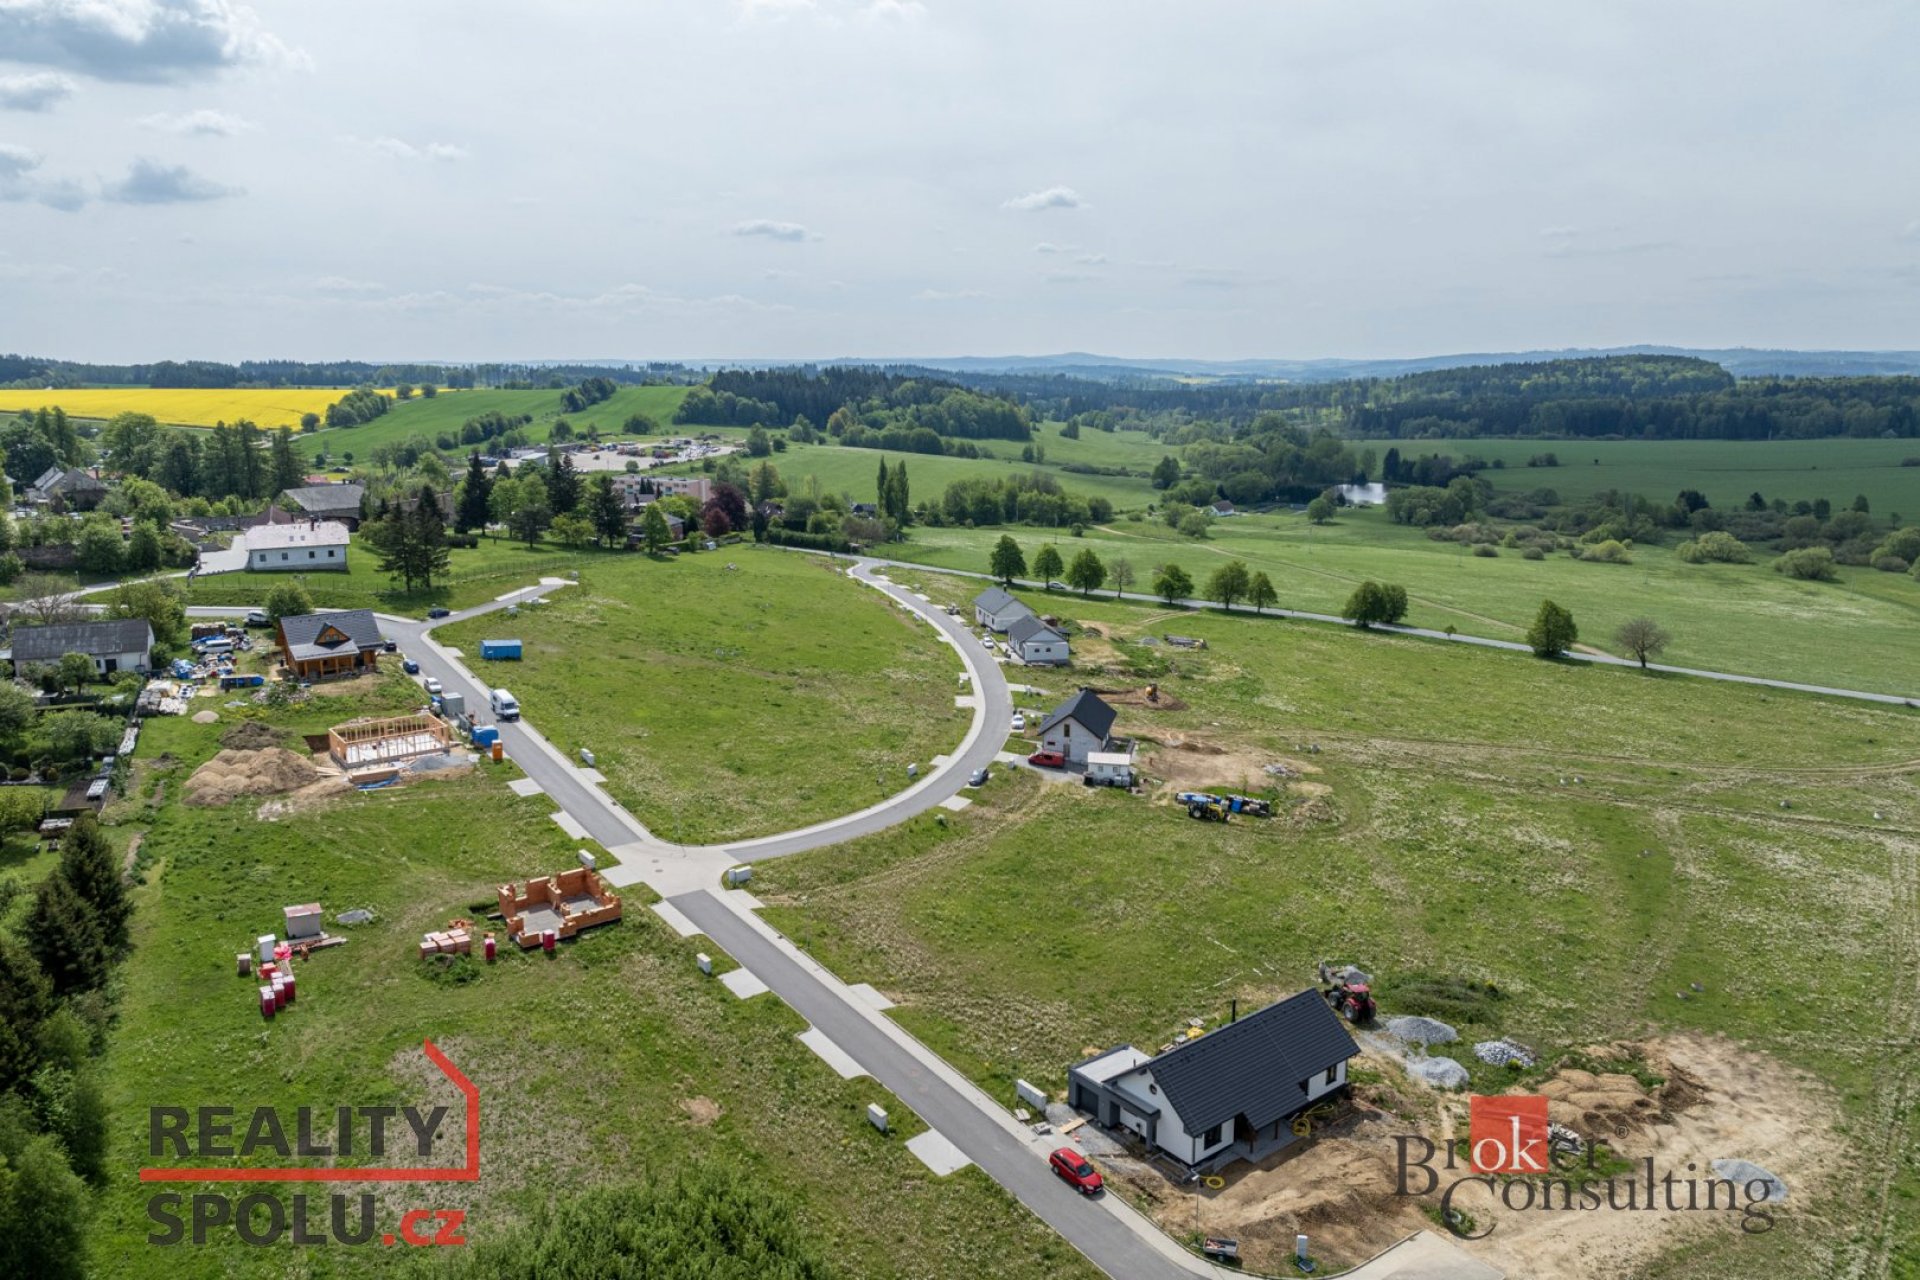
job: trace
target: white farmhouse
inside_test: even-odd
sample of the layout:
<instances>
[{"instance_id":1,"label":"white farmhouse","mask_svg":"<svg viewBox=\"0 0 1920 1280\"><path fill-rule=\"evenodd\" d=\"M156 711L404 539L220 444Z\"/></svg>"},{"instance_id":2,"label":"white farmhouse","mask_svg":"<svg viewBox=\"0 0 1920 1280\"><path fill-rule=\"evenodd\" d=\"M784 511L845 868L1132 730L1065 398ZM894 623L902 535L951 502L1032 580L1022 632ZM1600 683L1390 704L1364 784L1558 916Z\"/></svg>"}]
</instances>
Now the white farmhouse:
<instances>
[{"instance_id":1,"label":"white farmhouse","mask_svg":"<svg viewBox=\"0 0 1920 1280\"><path fill-rule=\"evenodd\" d=\"M1010 621L1006 631L1010 650L1021 661L1031 665L1066 665L1070 660L1070 646L1067 638L1031 613L1026 613Z\"/></svg>"},{"instance_id":2,"label":"white farmhouse","mask_svg":"<svg viewBox=\"0 0 1920 1280\"><path fill-rule=\"evenodd\" d=\"M1020 618L1033 616L1031 609L1000 587L992 587L976 596L972 602L976 624L994 632L1005 633L1013 622Z\"/></svg>"},{"instance_id":3,"label":"white farmhouse","mask_svg":"<svg viewBox=\"0 0 1920 1280\"><path fill-rule=\"evenodd\" d=\"M246 553L246 568L250 571L277 572L346 571L350 533L343 523L326 520L310 520L305 522L260 525L247 530L241 535Z\"/></svg>"},{"instance_id":4,"label":"white farmhouse","mask_svg":"<svg viewBox=\"0 0 1920 1280\"><path fill-rule=\"evenodd\" d=\"M1038 732L1041 753L1058 753L1071 765L1086 765L1090 754L1108 752L1116 711L1088 689L1082 689L1054 710L1042 723Z\"/></svg>"}]
</instances>

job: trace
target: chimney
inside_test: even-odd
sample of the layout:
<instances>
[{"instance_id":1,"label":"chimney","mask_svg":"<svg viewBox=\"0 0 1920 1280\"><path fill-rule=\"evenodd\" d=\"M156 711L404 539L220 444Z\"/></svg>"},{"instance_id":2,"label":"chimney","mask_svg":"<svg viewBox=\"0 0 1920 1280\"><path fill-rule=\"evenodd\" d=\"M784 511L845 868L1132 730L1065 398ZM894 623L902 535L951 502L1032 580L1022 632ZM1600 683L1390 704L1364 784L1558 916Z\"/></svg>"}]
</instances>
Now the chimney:
<instances>
[{"instance_id":1,"label":"chimney","mask_svg":"<svg viewBox=\"0 0 1920 1280\"><path fill-rule=\"evenodd\" d=\"M1234 998L1231 1002L1230 1023L1237 1023L1237 998Z\"/></svg>"}]
</instances>

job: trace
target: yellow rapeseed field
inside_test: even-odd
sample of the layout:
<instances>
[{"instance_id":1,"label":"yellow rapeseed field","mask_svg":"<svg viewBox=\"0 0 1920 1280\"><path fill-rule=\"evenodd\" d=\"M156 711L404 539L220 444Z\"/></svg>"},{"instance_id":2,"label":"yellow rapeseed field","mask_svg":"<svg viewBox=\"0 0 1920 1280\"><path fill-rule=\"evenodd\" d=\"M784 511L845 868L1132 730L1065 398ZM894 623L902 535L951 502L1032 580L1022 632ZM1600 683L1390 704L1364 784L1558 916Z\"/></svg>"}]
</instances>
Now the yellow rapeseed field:
<instances>
[{"instance_id":1,"label":"yellow rapeseed field","mask_svg":"<svg viewBox=\"0 0 1920 1280\"><path fill-rule=\"evenodd\" d=\"M264 428L287 426L298 428L303 413L321 414L346 394L346 388L211 389L169 389L127 388L35 391L0 390L0 412L9 413L58 405L74 418L107 419L123 412L147 413L162 423L205 427L247 419Z\"/></svg>"}]
</instances>

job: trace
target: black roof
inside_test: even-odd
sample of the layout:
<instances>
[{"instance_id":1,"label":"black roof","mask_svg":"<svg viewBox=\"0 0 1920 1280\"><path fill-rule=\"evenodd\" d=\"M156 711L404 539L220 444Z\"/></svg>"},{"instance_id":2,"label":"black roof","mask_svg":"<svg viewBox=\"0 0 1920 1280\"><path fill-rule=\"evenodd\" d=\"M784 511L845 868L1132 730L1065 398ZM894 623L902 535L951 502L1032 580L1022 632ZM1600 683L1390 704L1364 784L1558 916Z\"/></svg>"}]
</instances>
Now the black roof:
<instances>
[{"instance_id":1,"label":"black roof","mask_svg":"<svg viewBox=\"0 0 1920 1280\"><path fill-rule=\"evenodd\" d=\"M1029 612L1016 617L1009 625L1007 635L1016 643L1024 643L1039 633L1043 633L1063 641L1065 636L1043 622L1035 615Z\"/></svg>"},{"instance_id":2,"label":"black roof","mask_svg":"<svg viewBox=\"0 0 1920 1280\"><path fill-rule=\"evenodd\" d=\"M362 609L283 616L280 620L280 630L289 653L297 661L338 652L350 645L356 650L377 649L383 642L379 626L371 609ZM346 638L329 643L320 643L320 636L329 626Z\"/></svg>"},{"instance_id":3,"label":"black roof","mask_svg":"<svg viewBox=\"0 0 1920 1280\"><path fill-rule=\"evenodd\" d=\"M1352 1037L1318 990L1309 989L1160 1055L1146 1066L1189 1135L1198 1136L1241 1115L1257 1130L1306 1106L1305 1084L1361 1052Z\"/></svg>"},{"instance_id":4,"label":"black roof","mask_svg":"<svg viewBox=\"0 0 1920 1280\"><path fill-rule=\"evenodd\" d=\"M1000 587L994 586L985 590L975 597L972 602L974 606L996 615L1010 605L1026 607L1008 592Z\"/></svg>"},{"instance_id":5,"label":"black roof","mask_svg":"<svg viewBox=\"0 0 1920 1280\"><path fill-rule=\"evenodd\" d=\"M1090 690L1083 688L1053 711L1041 725L1039 732L1042 736L1055 725L1068 718L1076 720L1097 738L1104 740L1110 734L1117 712Z\"/></svg>"},{"instance_id":6,"label":"black roof","mask_svg":"<svg viewBox=\"0 0 1920 1280\"><path fill-rule=\"evenodd\" d=\"M75 652L97 657L136 653L146 655L153 647L153 632L146 619L103 620L36 626L18 626L13 633L12 653L15 661L40 662L57 660L66 653Z\"/></svg>"}]
</instances>

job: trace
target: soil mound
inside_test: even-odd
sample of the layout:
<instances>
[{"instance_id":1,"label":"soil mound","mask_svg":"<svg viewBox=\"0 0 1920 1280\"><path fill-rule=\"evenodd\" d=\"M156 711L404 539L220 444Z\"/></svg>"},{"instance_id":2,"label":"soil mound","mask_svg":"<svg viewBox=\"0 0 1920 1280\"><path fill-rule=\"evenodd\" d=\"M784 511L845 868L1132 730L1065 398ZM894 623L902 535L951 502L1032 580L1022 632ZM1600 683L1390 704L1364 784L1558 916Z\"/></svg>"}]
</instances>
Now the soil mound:
<instances>
[{"instance_id":1,"label":"soil mound","mask_svg":"<svg viewBox=\"0 0 1920 1280\"><path fill-rule=\"evenodd\" d=\"M196 770L187 781L186 804L198 806L220 806L241 797L275 795L294 791L320 780L321 772L308 760L280 746L256 750L224 749Z\"/></svg>"},{"instance_id":2,"label":"soil mound","mask_svg":"<svg viewBox=\"0 0 1920 1280\"><path fill-rule=\"evenodd\" d=\"M223 733L220 740L223 747L245 751L252 751L285 745L284 736L264 723L257 721L245 721L236 724Z\"/></svg>"}]
</instances>

